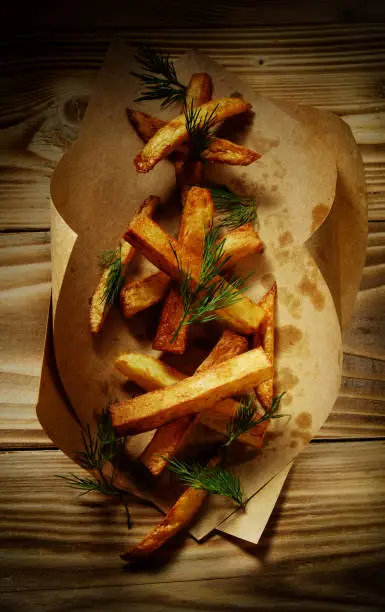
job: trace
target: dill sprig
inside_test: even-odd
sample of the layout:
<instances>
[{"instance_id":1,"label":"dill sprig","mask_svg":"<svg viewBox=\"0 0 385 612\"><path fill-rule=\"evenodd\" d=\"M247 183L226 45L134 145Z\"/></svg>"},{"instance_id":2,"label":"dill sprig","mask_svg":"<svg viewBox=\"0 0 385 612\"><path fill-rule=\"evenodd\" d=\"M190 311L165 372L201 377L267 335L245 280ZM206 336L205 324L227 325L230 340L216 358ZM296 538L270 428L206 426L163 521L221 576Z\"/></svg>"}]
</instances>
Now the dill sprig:
<instances>
[{"instance_id":1,"label":"dill sprig","mask_svg":"<svg viewBox=\"0 0 385 612\"><path fill-rule=\"evenodd\" d=\"M248 223L254 223L257 217L256 202L254 197L238 196L225 186L213 188L209 188L216 209L221 215L220 225L229 229L236 229Z\"/></svg>"},{"instance_id":2,"label":"dill sprig","mask_svg":"<svg viewBox=\"0 0 385 612\"><path fill-rule=\"evenodd\" d=\"M230 261L230 256L224 256L224 249L225 239L219 241L219 229L212 225L205 235L202 258L202 263L198 281L194 287L192 276L189 270L184 268L183 263L171 244L177 263L179 274L179 287L183 305L183 315L174 333L171 342L176 338L181 327L197 322L205 323L222 318L216 311L230 307L242 298L242 291L246 289L245 285L251 274L238 278L234 277L228 281L220 277L226 264Z\"/></svg>"},{"instance_id":3,"label":"dill sprig","mask_svg":"<svg viewBox=\"0 0 385 612\"><path fill-rule=\"evenodd\" d=\"M134 100L138 102L148 100L162 100L161 107L165 108L176 102L183 102L185 99L186 87L178 81L174 64L170 59L168 54L165 50L156 51L148 46L140 48L135 57L145 71L143 74L132 72L133 75L139 79L145 87L144 92Z\"/></svg>"},{"instance_id":4,"label":"dill sprig","mask_svg":"<svg viewBox=\"0 0 385 612\"><path fill-rule=\"evenodd\" d=\"M106 495L115 495L119 497L124 506L126 514L128 527L131 528L131 522L129 510L124 496L128 493L117 487L109 480L104 476L103 469L106 463L117 457L122 453L125 442L125 438L117 439L114 431L110 415L107 409L103 411L98 419L96 437L92 436L88 423L82 432L83 450L78 452L76 455L80 465L85 469L98 472L98 478L80 477L72 473L63 476L58 474L57 477L65 481L68 487L79 490L81 496L94 492L100 493Z\"/></svg>"},{"instance_id":5,"label":"dill sprig","mask_svg":"<svg viewBox=\"0 0 385 612\"><path fill-rule=\"evenodd\" d=\"M236 414L230 418L226 426L226 432L228 439L224 446L225 447L229 446L238 438L243 434L248 433L251 429L267 420L282 418L289 415L281 414L276 414L284 393L279 394L281 395L274 397L271 408L265 412L262 416L257 417L257 408L255 405L254 399L249 395L244 399L241 400L237 408Z\"/></svg>"},{"instance_id":6,"label":"dill sprig","mask_svg":"<svg viewBox=\"0 0 385 612\"><path fill-rule=\"evenodd\" d=\"M210 142L213 137L213 133L212 129L215 124L217 104L211 112L207 111L203 117L200 107L195 107L192 99L190 103L185 105L184 111L186 122L186 126L189 138L189 156L192 161L199 160L203 151L208 148Z\"/></svg>"},{"instance_id":7,"label":"dill sprig","mask_svg":"<svg viewBox=\"0 0 385 612\"><path fill-rule=\"evenodd\" d=\"M209 466L205 466L195 461L188 461L180 460L173 457L168 458L168 469L176 474L181 482L193 488L204 490L211 494L215 494L231 498L238 505L243 505L243 497L242 490L239 478L232 473L218 466L213 467Z\"/></svg>"},{"instance_id":8,"label":"dill sprig","mask_svg":"<svg viewBox=\"0 0 385 612\"><path fill-rule=\"evenodd\" d=\"M119 295L121 290L124 278L123 275L123 267L121 257L121 244L117 249L105 251L99 258L99 263L101 267L108 270L105 286L100 301L104 304L104 308L113 304Z\"/></svg>"}]
</instances>

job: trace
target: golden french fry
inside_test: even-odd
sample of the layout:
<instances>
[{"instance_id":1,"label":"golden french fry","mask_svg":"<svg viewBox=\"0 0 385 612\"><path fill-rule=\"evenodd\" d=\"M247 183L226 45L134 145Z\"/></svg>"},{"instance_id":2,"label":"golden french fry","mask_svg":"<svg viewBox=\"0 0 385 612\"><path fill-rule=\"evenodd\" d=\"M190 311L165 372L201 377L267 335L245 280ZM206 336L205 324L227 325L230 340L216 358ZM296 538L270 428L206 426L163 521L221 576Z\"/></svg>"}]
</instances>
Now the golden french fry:
<instances>
[{"instance_id":1,"label":"golden french fry","mask_svg":"<svg viewBox=\"0 0 385 612\"><path fill-rule=\"evenodd\" d=\"M185 101L186 107L195 106L200 106L210 101L212 96L212 80L209 74L205 73L196 73L191 76L186 92Z\"/></svg>"},{"instance_id":2,"label":"golden french fry","mask_svg":"<svg viewBox=\"0 0 385 612\"><path fill-rule=\"evenodd\" d=\"M173 249L177 253L179 261L181 261L180 250L176 240L166 232L156 223L150 219L143 218L130 225L125 235L126 239L150 261L161 270L177 281L180 275ZM239 301L227 308L217 311L227 326L235 331L245 335L256 332L265 314L264 310L245 296L241 295ZM192 285L198 281L198 274L192 274Z\"/></svg>"},{"instance_id":3,"label":"golden french fry","mask_svg":"<svg viewBox=\"0 0 385 612\"><path fill-rule=\"evenodd\" d=\"M272 368L263 350L258 348L246 352L212 368L181 381L167 388L153 391L121 402L110 405L109 410L116 435L122 436L152 430L176 419L208 409L221 400L232 395L243 392L259 384L271 376Z\"/></svg>"},{"instance_id":4,"label":"golden french fry","mask_svg":"<svg viewBox=\"0 0 385 612\"><path fill-rule=\"evenodd\" d=\"M152 439L140 457L141 462L151 471L153 475L159 475L160 473L167 464L167 457L175 454L183 444L192 429L199 419L199 415L195 415L182 418L171 422L158 429L155 433ZM196 373L201 372L230 358L240 354L247 350L248 342L246 338L240 336L229 330L225 330L220 339L209 355L196 370ZM158 387L154 386L155 381L155 377L152 379L153 385L151 390L168 386L167 381L170 381L170 374L167 365L163 377L162 372L158 361L154 368L160 376L157 381ZM178 376L182 376L178 371L177 375L171 384L178 381ZM146 369L146 373L151 371L151 364ZM141 384L142 388L149 390L148 386ZM140 379L143 382L144 375ZM216 410L216 405L212 410Z\"/></svg>"},{"instance_id":5,"label":"golden french fry","mask_svg":"<svg viewBox=\"0 0 385 612\"><path fill-rule=\"evenodd\" d=\"M207 161L231 165L244 166L250 165L260 158L260 154L244 146L239 145L225 139L217 138L213 138L210 143L207 149L202 152L201 157Z\"/></svg>"},{"instance_id":6,"label":"golden french fry","mask_svg":"<svg viewBox=\"0 0 385 612\"><path fill-rule=\"evenodd\" d=\"M231 256L228 266L233 266L246 257L262 251L263 249L263 245L254 227L250 222L238 228L229 231L224 237L224 257Z\"/></svg>"},{"instance_id":7,"label":"golden french fry","mask_svg":"<svg viewBox=\"0 0 385 612\"><path fill-rule=\"evenodd\" d=\"M157 350L170 352L174 354L182 355L185 352L187 343L187 326L182 326L174 339L174 335L179 323L183 316L184 309L182 300L180 294L176 285L172 285L167 295L164 303L155 338L153 342L152 347Z\"/></svg>"},{"instance_id":8,"label":"golden french fry","mask_svg":"<svg viewBox=\"0 0 385 612\"><path fill-rule=\"evenodd\" d=\"M162 272L157 272L142 279L128 281L122 289L120 296L120 308L123 315L127 319L159 302L165 295L170 285L171 281L169 277Z\"/></svg>"},{"instance_id":9,"label":"golden french fry","mask_svg":"<svg viewBox=\"0 0 385 612\"><path fill-rule=\"evenodd\" d=\"M257 333L254 338L254 347L262 346L273 367L274 365L274 335L275 313L275 308L277 293L277 286L275 282L272 287L260 301L259 304L265 311L266 315ZM255 390L258 398L264 408L268 410L272 406L274 391L274 369L271 377L257 386Z\"/></svg>"},{"instance_id":10,"label":"golden french fry","mask_svg":"<svg viewBox=\"0 0 385 612\"><path fill-rule=\"evenodd\" d=\"M188 139L188 134L185 115L181 114L176 118L172 120L159 130L156 133L145 145L141 152L135 157L135 166L137 171L141 173L145 173L149 171L162 159L166 157L181 144ZM211 101L199 106L202 116L204 117L213 113L215 123L221 122L225 119L242 113L251 109L251 105L240 98L224 98Z\"/></svg>"},{"instance_id":11,"label":"golden french fry","mask_svg":"<svg viewBox=\"0 0 385 612\"><path fill-rule=\"evenodd\" d=\"M258 160L262 155L245 147L232 142L226 139L213 137L210 142L207 148L202 152L201 157L207 161L232 165L248 165ZM131 124L144 143L146 143L155 136L159 129L167 125L167 122L139 111L127 109L127 115ZM188 146L183 143L176 148L172 153L170 158L175 165L177 179L179 174L185 166L188 155ZM190 179L184 184L198 184L201 182ZM185 174L194 178L194 174L192 170ZM202 167L193 169L198 173L198 178Z\"/></svg>"},{"instance_id":12,"label":"golden french fry","mask_svg":"<svg viewBox=\"0 0 385 612\"><path fill-rule=\"evenodd\" d=\"M190 271L198 276L200 271L205 235L212 221L214 210L213 202L209 191L198 187L192 187L183 191L182 199L184 204L178 238L183 260L188 262ZM187 340L187 326L181 327L175 340L174 334L183 317L184 309L182 299L176 286L172 286L166 298L153 347L158 350L171 352L177 354L183 354L186 348Z\"/></svg>"},{"instance_id":13,"label":"golden french fry","mask_svg":"<svg viewBox=\"0 0 385 612\"><path fill-rule=\"evenodd\" d=\"M108 267L104 269L95 291L91 299L89 311L89 328L91 333L95 334L99 332L108 313L112 304L107 303L105 296L110 271ZM120 241L121 276L124 277L128 265L133 258L136 250L123 238ZM138 219L142 216L152 216L154 213L160 201L158 197L154 196L150 196L143 203L135 215L133 220Z\"/></svg>"},{"instance_id":14,"label":"golden french fry","mask_svg":"<svg viewBox=\"0 0 385 612\"><path fill-rule=\"evenodd\" d=\"M164 518L155 528L151 530L139 544L129 551L121 556L123 560L128 561L135 558L145 556L157 550L164 545L166 541L188 526L198 512L208 494L206 491L200 490L189 486L186 490L172 507ZM216 457L207 464L211 467L215 467L219 462L219 457Z\"/></svg>"}]
</instances>

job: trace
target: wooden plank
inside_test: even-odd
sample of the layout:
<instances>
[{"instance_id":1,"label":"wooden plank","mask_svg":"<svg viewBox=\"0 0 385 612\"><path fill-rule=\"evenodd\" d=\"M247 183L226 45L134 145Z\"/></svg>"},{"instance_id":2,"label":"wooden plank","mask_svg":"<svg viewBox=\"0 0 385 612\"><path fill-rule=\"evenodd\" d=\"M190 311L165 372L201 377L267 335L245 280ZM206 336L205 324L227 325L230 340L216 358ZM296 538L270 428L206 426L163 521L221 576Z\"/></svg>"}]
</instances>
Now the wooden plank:
<instances>
[{"instance_id":1,"label":"wooden plank","mask_svg":"<svg viewBox=\"0 0 385 612\"><path fill-rule=\"evenodd\" d=\"M57 27L59 23L61 28L98 27L102 28L127 26L132 27L184 27L188 25L203 25L217 28L221 26L244 26L268 24L355 22L379 21L385 17L384 6L375 0L368 0L364 3L353 0L314 0L310 3L305 0L298 0L294 3L289 0L276 0L273 5L269 0L259 0L257 5L251 0L241 0L235 4L231 2L223 2L214 7L205 0L195 0L193 5L187 5L170 0L163 2L161 13L156 0L146 0L135 6L135 10L123 0L116 0L111 3L96 3L84 0L81 5L72 0L54 7L48 0L36 0L33 11L18 11L13 5L9 5L2 16L2 24L5 32L42 27Z\"/></svg>"},{"instance_id":2,"label":"wooden plank","mask_svg":"<svg viewBox=\"0 0 385 612\"><path fill-rule=\"evenodd\" d=\"M276 28L256 28L207 31L202 29L168 30L119 30L129 43L140 44L145 40L157 46L167 46L174 57L193 47L208 53L230 70L241 76L256 90L266 95L318 106L342 114L352 128L365 158L370 220L385 220L385 167L383 71L385 64L385 26L381 24L355 24L336 26L301 27L281 27L278 37ZM2 66L5 87L1 102L1 124L9 127L0 133L0 165L2 172L0 195L0 227L4 229L48 228L49 180L55 164L69 145L77 137L88 97L107 48L111 33L88 31L73 35L69 43L68 32L16 38L10 45Z\"/></svg>"},{"instance_id":3,"label":"wooden plank","mask_svg":"<svg viewBox=\"0 0 385 612\"><path fill-rule=\"evenodd\" d=\"M255 546L215 535L203 544L181 537L155 557L152 562L134 566L123 573L119 553L142 537L159 519L159 513L154 508L130 503L134 527L128 533L122 508L94 496L80 498L54 476L72 471L80 475L80 470L58 451L27 451L2 454L0 520L3 537L1 591L8 594L2 602L25 602L26 610L45 609L65 610L68 601L92 601L102 611L108 593L116 592L111 601L122 607L124 600L143 606L134 609L161 609L160 602L178 607L182 594L186 589L188 605L195 610L193 596L201 598L201 592L196 590L207 578L216 587L204 591L203 609L217 610L216 601L242 607L243 597L252 610L263 602L275 603L288 597L309 601L305 609L355 609L349 605L382 607L378 604L384 596L383 582L378 581L385 558L385 461L385 442L311 444L297 459L260 543ZM153 601L152 596L169 591L169 598ZM169 582L180 583L180 591L170 590ZM142 585L143 589L131 596L133 585ZM95 593L100 594L102 604L97 603ZM336 608L327 607L335 601Z\"/></svg>"},{"instance_id":4,"label":"wooden plank","mask_svg":"<svg viewBox=\"0 0 385 612\"><path fill-rule=\"evenodd\" d=\"M9 234L0 236L0 384L1 392L0 415L1 447L29 445L52 445L37 421L35 410L40 378L42 355L51 288L50 253L49 232Z\"/></svg>"}]
</instances>

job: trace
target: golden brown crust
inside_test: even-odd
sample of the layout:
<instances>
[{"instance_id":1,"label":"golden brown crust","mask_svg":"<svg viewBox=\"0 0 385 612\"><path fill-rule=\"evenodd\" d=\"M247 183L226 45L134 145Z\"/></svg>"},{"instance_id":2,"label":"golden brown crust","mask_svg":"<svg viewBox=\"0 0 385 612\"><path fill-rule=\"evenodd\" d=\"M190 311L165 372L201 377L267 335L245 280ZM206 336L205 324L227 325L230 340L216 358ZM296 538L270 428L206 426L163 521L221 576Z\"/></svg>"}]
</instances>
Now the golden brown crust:
<instances>
[{"instance_id":1,"label":"golden brown crust","mask_svg":"<svg viewBox=\"0 0 385 612\"><path fill-rule=\"evenodd\" d=\"M179 280L179 272L173 248L178 255L179 260L181 260L179 247L175 239L164 231L160 226L150 219L144 218L139 222L131 224L126 233L125 238L158 268L176 280ZM239 301L230 307L222 310L218 311L227 326L235 331L246 335L251 333L255 333L265 315L264 310L245 296L243 294ZM197 282L197 275L193 275L192 282Z\"/></svg>"},{"instance_id":2,"label":"golden brown crust","mask_svg":"<svg viewBox=\"0 0 385 612\"><path fill-rule=\"evenodd\" d=\"M135 166L137 171L143 173L149 172L160 160L165 158L181 144L188 139L185 114L181 114L157 131L155 135L147 142L142 150L135 158ZM228 118L247 111L251 109L251 105L240 98L223 98L210 101L199 106L201 110L202 116L215 112L215 123L219 123Z\"/></svg>"},{"instance_id":3,"label":"golden brown crust","mask_svg":"<svg viewBox=\"0 0 385 612\"><path fill-rule=\"evenodd\" d=\"M275 282L272 287L260 301L259 304L265 311L266 315L261 324L260 328L254 338L254 347L262 346L273 367L274 365L274 346L275 308L277 293L277 286ZM272 375L269 379L263 382L256 387L256 393L258 398L265 410L271 408L274 394L274 369Z\"/></svg>"},{"instance_id":4,"label":"golden brown crust","mask_svg":"<svg viewBox=\"0 0 385 612\"><path fill-rule=\"evenodd\" d=\"M159 302L165 296L171 281L169 277L162 272L157 272L147 277L134 281L128 281L120 293L120 310L125 318L130 318L139 312L146 309Z\"/></svg>"},{"instance_id":5,"label":"golden brown crust","mask_svg":"<svg viewBox=\"0 0 385 612\"><path fill-rule=\"evenodd\" d=\"M212 407L221 400L234 394L239 394L259 384L271 376L272 368L262 349L254 349L228 360L221 364L174 384L170 387L154 391L117 403L110 405L109 409L116 434L122 436L151 430L177 419Z\"/></svg>"},{"instance_id":6,"label":"golden brown crust","mask_svg":"<svg viewBox=\"0 0 385 612\"><path fill-rule=\"evenodd\" d=\"M226 267L230 268L243 259L252 255L263 251L263 244L252 224L248 223L238 228L228 231L224 238L224 257L231 257Z\"/></svg>"},{"instance_id":7,"label":"golden brown crust","mask_svg":"<svg viewBox=\"0 0 385 612\"><path fill-rule=\"evenodd\" d=\"M195 106L199 106L210 101L212 96L212 80L209 74L205 73L196 73L191 76L186 92L185 103L188 109L191 105Z\"/></svg>"},{"instance_id":8,"label":"golden brown crust","mask_svg":"<svg viewBox=\"0 0 385 612\"><path fill-rule=\"evenodd\" d=\"M201 157L207 161L231 165L242 166L246 166L258 160L261 156L260 154L244 146L239 145L225 139L217 138L213 138L210 143L208 148L202 153Z\"/></svg>"},{"instance_id":9,"label":"golden brown crust","mask_svg":"<svg viewBox=\"0 0 385 612\"><path fill-rule=\"evenodd\" d=\"M108 267L102 273L101 277L94 293L91 299L88 319L90 332L94 334L99 332L108 313L112 304L106 304L104 299L109 273ZM122 277L126 274L127 267L135 255L135 250L123 237L120 241L120 252ZM152 216L154 213L160 201L157 196L149 196L142 204L134 216L133 221L139 219L144 216Z\"/></svg>"},{"instance_id":10,"label":"golden brown crust","mask_svg":"<svg viewBox=\"0 0 385 612\"><path fill-rule=\"evenodd\" d=\"M159 322L156 335L152 345L155 350L165 351L180 355L185 352L187 343L187 326L182 326L174 340L174 334L183 315L184 310L182 300L176 285L171 287L166 297Z\"/></svg>"}]
</instances>

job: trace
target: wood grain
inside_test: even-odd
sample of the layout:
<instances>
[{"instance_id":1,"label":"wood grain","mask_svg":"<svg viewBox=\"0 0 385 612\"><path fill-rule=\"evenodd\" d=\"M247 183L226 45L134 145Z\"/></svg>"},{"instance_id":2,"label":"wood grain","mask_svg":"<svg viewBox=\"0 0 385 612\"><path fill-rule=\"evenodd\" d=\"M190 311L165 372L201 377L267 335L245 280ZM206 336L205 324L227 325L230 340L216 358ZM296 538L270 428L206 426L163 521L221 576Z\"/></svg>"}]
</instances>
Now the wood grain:
<instances>
[{"instance_id":1,"label":"wood grain","mask_svg":"<svg viewBox=\"0 0 385 612\"><path fill-rule=\"evenodd\" d=\"M147 41L155 46L169 48L174 57L192 48L208 53L227 68L243 77L254 89L266 95L318 106L336 112L344 117L352 128L364 156L369 202L369 216L371 220L385 220L385 132L383 128L385 113L384 73L385 63L385 23L317 26L310 31L306 26L287 26L278 30L274 28L222 29L118 30L128 42L136 45ZM92 86L111 37L111 32L94 32L89 30L73 36L69 45L67 33L41 36L26 35L11 39L0 65L5 85L0 104L1 125L5 128L0 135L0 165L2 172L0 196L0 227L4 229L34 228L48 229L49 179L55 164L77 135Z\"/></svg>"},{"instance_id":2,"label":"wood grain","mask_svg":"<svg viewBox=\"0 0 385 612\"><path fill-rule=\"evenodd\" d=\"M0 483L3 493L0 505L0 517L3 540L1 590L8 595L3 602L26 604L26 610L43 609L65 610L70 601L69 594L63 592L63 585L71 585L73 601L85 603L92 600L98 610L102 610L105 600L98 604L95 595L100 586L120 606L123 602L162 609L153 597L163 592L163 602L178 607L184 589L192 610L198 587L203 586L202 609L219 609L219 604L209 603L210 594L222 590L222 604L241 606L244 597L250 606L278 598L308 598L310 609L320 609L335 598L342 604L379 606L384 594L383 584L373 588L375 577L380 578L380 565L385 561L385 491L383 485L385 474L385 442L373 442L312 444L298 457L260 543L256 546L216 536L201 544L183 536L147 564L132 567L123 573L118 555L126 547L137 541L153 526L161 515L153 508L132 503L133 529L128 533L122 508L96 497L80 498L54 476L70 470L80 474L80 470L58 451L2 453ZM180 582L180 591L169 590L168 600L160 583ZM209 576L210 581L224 579L213 591L203 584ZM131 593L132 585L141 585L147 589L138 590L138 601ZM84 587L92 587L92 592L80 593ZM371 573L370 583L363 578ZM130 587L130 591L121 591L122 587ZM45 595L38 591L44 585ZM344 584L351 586L345 593Z\"/></svg>"},{"instance_id":3,"label":"wood grain","mask_svg":"<svg viewBox=\"0 0 385 612\"><path fill-rule=\"evenodd\" d=\"M45 232L37 233L8 234L0 236L0 386L1 392L0 417L1 447L15 447L23 445L52 446L37 421L35 409L39 385L46 324L51 290L50 249L49 233Z\"/></svg>"}]
</instances>

